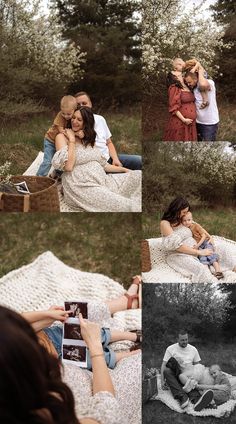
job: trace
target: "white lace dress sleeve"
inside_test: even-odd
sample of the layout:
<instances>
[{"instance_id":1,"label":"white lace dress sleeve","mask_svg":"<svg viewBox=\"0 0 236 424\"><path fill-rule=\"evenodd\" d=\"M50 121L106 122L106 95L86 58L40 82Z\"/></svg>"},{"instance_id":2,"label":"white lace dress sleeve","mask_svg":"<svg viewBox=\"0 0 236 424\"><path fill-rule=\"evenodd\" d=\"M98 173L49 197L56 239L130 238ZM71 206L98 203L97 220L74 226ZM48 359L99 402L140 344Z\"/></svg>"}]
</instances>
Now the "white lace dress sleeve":
<instances>
[{"instance_id":1,"label":"white lace dress sleeve","mask_svg":"<svg viewBox=\"0 0 236 424\"><path fill-rule=\"evenodd\" d=\"M76 412L79 419L84 418L91 418L97 421L101 424L124 424L122 420L122 416L119 404L117 400L111 393L107 392L97 392L94 396L90 397L88 402L84 406L83 411L81 411L81 404L79 409L76 408Z\"/></svg>"},{"instance_id":2,"label":"white lace dress sleeve","mask_svg":"<svg viewBox=\"0 0 236 424\"><path fill-rule=\"evenodd\" d=\"M52 162L53 167L56 169L60 170L64 170L65 163L68 159L68 146L64 146L59 150L57 151L53 157Z\"/></svg>"},{"instance_id":3,"label":"white lace dress sleeve","mask_svg":"<svg viewBox=\"0 0 236 424\"><path fill-rule=\"evenodd\" d=\"M183 243L183 238L180 233L174 232L173 233L167 236L163 236L162 239L162 248L166 251L174 251L180 247Z\"/></svg>"}]
</instances>

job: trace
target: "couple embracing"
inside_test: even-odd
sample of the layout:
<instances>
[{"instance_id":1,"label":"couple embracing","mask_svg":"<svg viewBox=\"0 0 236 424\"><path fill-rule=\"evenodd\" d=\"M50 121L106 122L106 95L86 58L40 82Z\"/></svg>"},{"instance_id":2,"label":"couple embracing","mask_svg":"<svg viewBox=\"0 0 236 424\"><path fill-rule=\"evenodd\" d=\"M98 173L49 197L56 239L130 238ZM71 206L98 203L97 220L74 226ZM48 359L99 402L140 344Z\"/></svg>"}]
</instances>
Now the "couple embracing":
<instances>
[{"instance_id":1,"label":"couple embracing","mask_svg":"<svg viewBox=\"0 0 236 424\"><path fill-rule=\"evenodd\" d=\"M180 58L173 59L173 69L167 74L167 81L169 100L169 109L170 117L165 132L164 141L216 141L216 137L219 123L219 114L217 106L215 84L213 80L208 78L207 73L199 62L194 59L185 62Z\"/></svg>"},{"instance_id":2,"label":"couple embracing","mask_svg":"<svg viewBox=\"0 0 236 424\"><path fill-rule=\"evenodd\" d=\"M219 364L213 364L208 368L200 363L201 359L197 349L192 345L188 343L188 332L185 330L180 330L178 334L178 341L167 348L163 360L161 371L161 381L162 389L170 389L173 396L178 402L182 409L186 408L191 401L194 411L198 412L207 407L212 408L216 408L230 399L231 393L231 387L230 382L226 374L222 372Z\"/></svg>"}]
</instances>

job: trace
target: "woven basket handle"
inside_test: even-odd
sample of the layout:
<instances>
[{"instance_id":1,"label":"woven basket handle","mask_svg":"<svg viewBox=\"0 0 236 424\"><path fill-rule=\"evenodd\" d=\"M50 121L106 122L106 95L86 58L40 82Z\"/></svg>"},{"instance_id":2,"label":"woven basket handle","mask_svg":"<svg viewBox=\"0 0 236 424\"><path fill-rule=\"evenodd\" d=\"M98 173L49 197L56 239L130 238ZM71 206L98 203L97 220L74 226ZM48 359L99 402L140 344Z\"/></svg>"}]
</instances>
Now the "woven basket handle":
<instances>
[{"instance_id":1,"label":"woven basket handle","mask_svg":"<svg viewBox=\"0 0 236 424\"><path fill-rule=\"evenodd\" d=\"M24 196L23 211L24 212L29 212L30 204L30 198L29 194L25 195Z\"/></svg>"},{"instance_id":2,"label":"woven basket handle","mask_svg":"<svg viewBox=\"0 0 236 424\"><path fill-rule=\"evenodd\" d=\"M0 211L3 210L3 200L2 195L3 197L3 192L0 192Z\"/></svg>"}]
</instances>

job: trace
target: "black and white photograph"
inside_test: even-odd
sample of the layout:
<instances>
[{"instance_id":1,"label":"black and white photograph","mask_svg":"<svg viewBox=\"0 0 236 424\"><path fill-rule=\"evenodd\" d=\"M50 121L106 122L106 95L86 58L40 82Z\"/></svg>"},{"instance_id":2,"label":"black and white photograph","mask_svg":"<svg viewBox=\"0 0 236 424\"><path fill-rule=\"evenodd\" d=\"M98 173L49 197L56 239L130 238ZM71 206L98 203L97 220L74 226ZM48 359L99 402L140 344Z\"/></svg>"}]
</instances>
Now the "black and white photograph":
<instances>
[{"instance_id":1,"label":"black and white photograph","mask_svg":"<svg viewBox=\"0 0 236 424\"><path fill-rule=\"evenodd\" d=\"M79 314L81 313L83 317L83 318L87 319L88 317L88 311L87 302L65 301L65 310L69 312L69 317L72 318L79 318Z\"/></svg>"},{"instance_id":2,"label":"black and white photograph","mask_svg":"<svg viewBox=\"0 0 236 424\"><path fill-rule=\"evenodd\" d=\"M236 365L235 361L236 313L236 307L235 300L236 284L187 284L149 284L144 286L143 323L144 334L143 357L143 424L164 424L173 422L203 424L216 424L221 417L224 423L234 423L236 416Z\"/></svg>"},{"instance_id":3,"label":"black and white photograph","mask_svg":"<svg viewBox=\"0 0 236 424\"><path fill-rule=\"evenodd\" d=\"M79 366L84 367L86 367L86 348L85 346L75 345L69 345L63 344L62 349L62 356L63 360L76 362Z\"/></svg>"},{"instance_id":4,"label":"black and white photograph","mask_svg":"<svg viewBox=\"0 0 236 424\"><path fill-rule=\"evenodd\" d=\"M79 340L83 340L82 336L81 335L81 331L80 326L79 324L75 324L67 323L67 321L64 325L64 339Z\"/></svg>"}]
</instances>

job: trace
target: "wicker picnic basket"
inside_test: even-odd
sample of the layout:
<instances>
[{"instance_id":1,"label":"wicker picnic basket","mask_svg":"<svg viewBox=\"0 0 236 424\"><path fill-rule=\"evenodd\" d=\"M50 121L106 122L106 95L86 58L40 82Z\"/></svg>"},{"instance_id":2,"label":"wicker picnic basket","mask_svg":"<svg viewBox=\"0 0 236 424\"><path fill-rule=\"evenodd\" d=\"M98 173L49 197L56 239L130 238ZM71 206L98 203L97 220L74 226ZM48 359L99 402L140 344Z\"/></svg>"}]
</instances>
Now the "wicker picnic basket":
<instances>
[{"instance_id":1,"label":"wicker picnic basket","mask_svg":"<svg viewBox=\"0 0 236 424\"><path fill-rule=\"evenodd\" d=\"M12 176L10 180L14 183L19 183L25 181L31 194L14 194L10 193L0 192L0 211L7 212L60 212L59 198L56 183L53 179L47 177L31 176ZM0 177L0 182L4 180L4 177Z\"/></svg>"},{"instance_id":2,"label":"wicker picnic basket","mask_svg":"<svg viewBox=\"0 0 236 424\"><path fill-rule=\"evenodd\" d=\"M157 375L154 375L147 378L147 376L142 382L142 402L145 403L155 395L156 395L158 391L157 388Z\"/></svg>"},{"instance_id":3,"label":"wicker picnic basket","mask_svg":"<svg viewBox=\"0 0 236 424\"><path fill-rule=\"evenodd\" d=\"M147 240L142 240L141 243L141 256L142 268L142 272L149 272L151 269L151 264L150 251L149 244Z\"/></svg>"}]
</instances>

